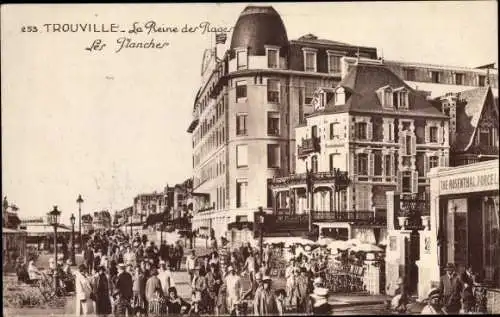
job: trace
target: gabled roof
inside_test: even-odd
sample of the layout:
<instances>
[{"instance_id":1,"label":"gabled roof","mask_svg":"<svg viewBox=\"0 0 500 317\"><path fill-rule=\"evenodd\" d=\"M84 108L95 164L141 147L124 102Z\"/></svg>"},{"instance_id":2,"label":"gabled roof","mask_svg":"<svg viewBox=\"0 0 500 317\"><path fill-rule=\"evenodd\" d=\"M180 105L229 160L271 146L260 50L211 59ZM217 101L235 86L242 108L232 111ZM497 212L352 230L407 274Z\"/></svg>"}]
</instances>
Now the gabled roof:
<instances>
[{"instance_id":1,"label":"gabled roof","mask_svg":"<svg viewBox=\"0 0 500 317\"><path fill-rule=\"evenodd\" d=\"M452 147L454 151L459 152L467 151L473 143L474 138L479 122L485 111L485 107L490 101L491 105L491 109L496 116L494 120L498 120L498 110L493 99L492 91L490 87L480 87L473 89L464 91L457 94L456 123L456 138Z\"/></svg>"},{"instance_id":2,"label":"gabled roof","mask_svg":"<svg viewBox=\"0 0 500 317\"><path fill-rule=\"evenodd\" d=\"M408 85L388 68L383 65L362 64L353 65L348 73L337 86L342 86L352 93L346 100L345 106L335 106L334 101L330 101L325 109L325 112L343 112L347 111L388 114L409 115L419 115L445 118L445 116L428 101L422 94L418 93ZM408 90L410 106L408 110L386 109L381 104L376 91L385 86L389 86L395 89L403 87Z\"/></svg>"}]
</instances>

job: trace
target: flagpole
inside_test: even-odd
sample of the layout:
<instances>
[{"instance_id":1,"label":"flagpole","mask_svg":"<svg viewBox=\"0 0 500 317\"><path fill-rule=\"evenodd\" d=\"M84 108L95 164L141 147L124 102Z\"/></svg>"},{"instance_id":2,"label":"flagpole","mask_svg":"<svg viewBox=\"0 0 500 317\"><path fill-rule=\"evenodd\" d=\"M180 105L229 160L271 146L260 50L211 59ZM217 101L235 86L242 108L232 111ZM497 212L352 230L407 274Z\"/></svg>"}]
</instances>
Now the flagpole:
<instances>
[{"instance_id":1,"label":"flagpole","mask_svg":"<svg viewBox=\"0 0 500 317\"><path fill-rule=\"evenodd\" d=\"M215 62L217 63L218 58L217 53L217 37L216 39L217 34L215 31L213 36L214 36L215 45L214 50Z\"/></svg>"}]
</instances>

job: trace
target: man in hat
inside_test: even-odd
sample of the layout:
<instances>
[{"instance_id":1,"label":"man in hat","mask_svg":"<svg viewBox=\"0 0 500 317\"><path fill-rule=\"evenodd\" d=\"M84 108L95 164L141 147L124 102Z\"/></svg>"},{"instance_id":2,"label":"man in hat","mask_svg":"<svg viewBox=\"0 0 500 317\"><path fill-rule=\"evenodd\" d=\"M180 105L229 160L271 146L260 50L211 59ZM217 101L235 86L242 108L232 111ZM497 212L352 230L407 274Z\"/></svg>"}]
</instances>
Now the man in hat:
<instances>
[{"instance_id":1,"label":"man in hat","mask_svg":"<svg viewBox=\"0 0 500 317\"><path fill-rule=\"evenodd\" d=\"M439 289L433 288L429 292L427 297L428 301L426 306L425 306L421 312L422 315L425 315L442 314L442 311L440 303L440 293Z\"/></svg>"},{"instance_id":2,"label":"man in hat","mask_svg":"<svg viewBox=\"0 0 500 317\"><path fill-rule=\"evenodd\" d=\"M263 284L262 288L258 288L255 295L254 302L254 315L269 315L273 316L278 314L277 304L275 295L271 287L272 282L271 277L267 276L262 277Z\"/></svg>"},{"instance_id":3,"label":"man in hat","mask_svg":"<svg viewBox=\"0 0 500 317\"><path fill-rule=\"evenodd\" d=\"M208 292L209 298L208 297L209 303L209 311L212 311L213 308L215 308L215 304L219 288L222 283L222 277L220 273L217 268L217 264L211 262L210 267L210 271L206 274L205 278L206 278Z\"/></svg>"},{"instance_id":4,"label":"man in hat","mask_svg":"<svg viewBox=\"0 0 500 317\"><path fill-rule=\"evenodd\" d=\"M163 294L162 286L159 278L158 277L158 271L154 268L150 270L151 276L147 279L146 284L145 292L146 298L146 302L148 303L153 299L155 291L158 289L162 291Z\"/></svg>"},{"instance_id":5,"label":"man in hat","mask_svg":"<svg viewBox=\"0 0 500 317\"><path fill-rule=\"evenodd\" d=\"M121 263L118 266L118 274L116 280L115 291L114 295L116 298L116 303L115 316L124 316L126 312L130 316L131 312L131 300L133 296L133 292L132 290L133 284L132 277L129 273L125 271L125 264Z\"/></svg>"},{"instance_id":6,"label":"man in hat","mask_svg":"<svg viewBox=\"0 0 500 317\"><path fill-rule=\"evenodd\" d=\"M236 304L239 302L242 288L241 281L240 277L235 273L233 267L229 266L227 269L228 273L225 279L226 283L227 291L227 307L230 313L236 308Z\"/></svg>"},{"instance_id":7,"label":"man in hat","mask_svg":"<svg viewBox=\"0 0 500 317\"><path fill-rule=\"evenodd\" d=\"M307 269L303 267L300 270L300 274L296 279L296 285L297 307L297 312L300 313L305 313L306 311L307 305L307 301L309 297L310 292L309 285L309 280L307 274Z\"/></svg>"},{"instance_id":8,"label":"man in hat","mask_svg":"<svg viewBox=\"0 0 500 317\"><path fill-rule=\"evenodd\" d=\"M192 250L190 256L189 254L186 258L186 268L188 273L190 277L190 280L191 282L194 276L194 272L193 272L196 265L196 259L195 250Z\"/></svg>"},{"instance_id":9,"label":"man in hat","mask_svg":"<svg viewBox=\"0 0 500 317\"><path fill-rule=\"evenodd\" d=\"M443 309L449 314L454 314L458 313L461 307L461 284L459 279L455 271L455 265L449 262L445 268L446 273L441 277L439 286L440 296L442 303Z\"/></svg>"}]
</instances>

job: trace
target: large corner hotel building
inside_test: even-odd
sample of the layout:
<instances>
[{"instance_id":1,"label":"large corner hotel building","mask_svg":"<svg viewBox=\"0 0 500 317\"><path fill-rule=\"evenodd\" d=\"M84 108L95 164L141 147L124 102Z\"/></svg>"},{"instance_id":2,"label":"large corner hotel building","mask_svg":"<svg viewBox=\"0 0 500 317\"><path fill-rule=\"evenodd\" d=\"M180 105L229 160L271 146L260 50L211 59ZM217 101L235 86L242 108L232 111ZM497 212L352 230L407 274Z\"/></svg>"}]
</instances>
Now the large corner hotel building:
<instances>
[{"instance_id":1,"label":"large corner hotel building","mask_svg":"<svg viewBox=\"0 0 500 317\"><path fill-rule=\"evenodd\" d=\"M235 222L254 222L254 213L260 205L269 213L279 203L271 185L273 179L303 172L306 166L297 159L299 146L305 146L296 137L296 128L301 131L307 126L306 117L314 115L313 97L335 87L360 65L382 65L415 94L416 89L426 92L424 98L438 97L448 93L454 93L481 86L491 86L497 99L498 76L497 71L484 68L469 68L390 61L384 61L378 57L376 48L357 46L318 38L311 34L290 41L280 15L271 7L248 6L240 15L233 30L229 49L219 59L213 49L205 51L202 68L202 84L194 100L193 117L187 132L192 133L194 211L193 228L202 230L212 228L218 238L228 232L228 224ZM356 197L348 192L340 198L345 208L356 209ZM347 162L334 166L343 170L354 163L354 155L350 155L348 146L345 157ZM450 147L444 133L439 150L448 155ZM402 177L392 177L391 182L395 189L403 187ZM319 168L310 163L308 168L330 169L328 162L321 163ZM233 234L228 239L242 241L251 238ZM445 166L449 164L447 156L434 166ZM362 122L366 118L348 114L356 122ZM355 127L346 126L347 137L354 133ZM409 177L420 177L414 171ZM373 200L373 194L362 195ZM329 134L325 129L317 135ZM448 126L448 119L437 116L443 120ZM352 176L355 169L347 168ZM399 129L389 125L387 129ZM368 173L373 173L373 169L368 168ZM409 179L411 183L419 182ZM373 206L373 202L365 204Z\"/></svg>"}]
</instances>

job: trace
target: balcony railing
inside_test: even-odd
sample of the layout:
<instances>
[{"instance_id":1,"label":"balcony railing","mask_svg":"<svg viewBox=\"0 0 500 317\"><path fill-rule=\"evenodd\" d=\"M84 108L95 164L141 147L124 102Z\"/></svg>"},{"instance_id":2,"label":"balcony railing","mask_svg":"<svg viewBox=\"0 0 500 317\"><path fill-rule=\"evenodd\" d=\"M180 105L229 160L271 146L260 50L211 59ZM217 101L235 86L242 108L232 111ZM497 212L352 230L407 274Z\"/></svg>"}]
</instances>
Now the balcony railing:
<instances>
[{"instance_id":1,"label":"balcony railing","mask_svg":"<svg viewBox=\"0 0 500 317\"><path fill-rule=\"evenodd\" d=\"M207 212L215 209L215 207L211 206L212 207L208 207L200 209L196 212L200 213Z\"/></svg>"},{"instance_id":2,"label":"balcony railing","mask_svg":"<svg viewBox=\"0 0 500 317\"><path fill-rule=\"evenodd\" d=\"M348 173L344 171L331 171L327 172L322 172L312 173L312 183L335 183L338 187L338 189L344 189L349 183ZM294 174L284 177L277 177L273 178L271 182L271 186L280 187L285 187L291 185L306 185L306 173L299 174Z\"/></svg>"},{"instance_id":3,"label":"balcony railing","mask_svg":"<svg viewBox=\"0 0 500 317\"><path fill-rule=\"evenodd\" d=\"M382 225L386 223L386 215L382 214L377 214L372 211L358 210L347 210L345 211L312 211L312 218L313 222L352 222L357 223L378 224L382 224Z\"/></svg>"},{"instance_id":4,"label":"balcony railing","mask_svg":"<svg viewBox=\"0 0 500 317\"><path fill-rule=\"evenodd\" d=\"M302 143L298 147L298 156L299 158L303 158L307 156L308 154L321 151L320 150L320 139L317 137L314 137L306 139L302 139Z\"/></svg>"}]
</instances>

